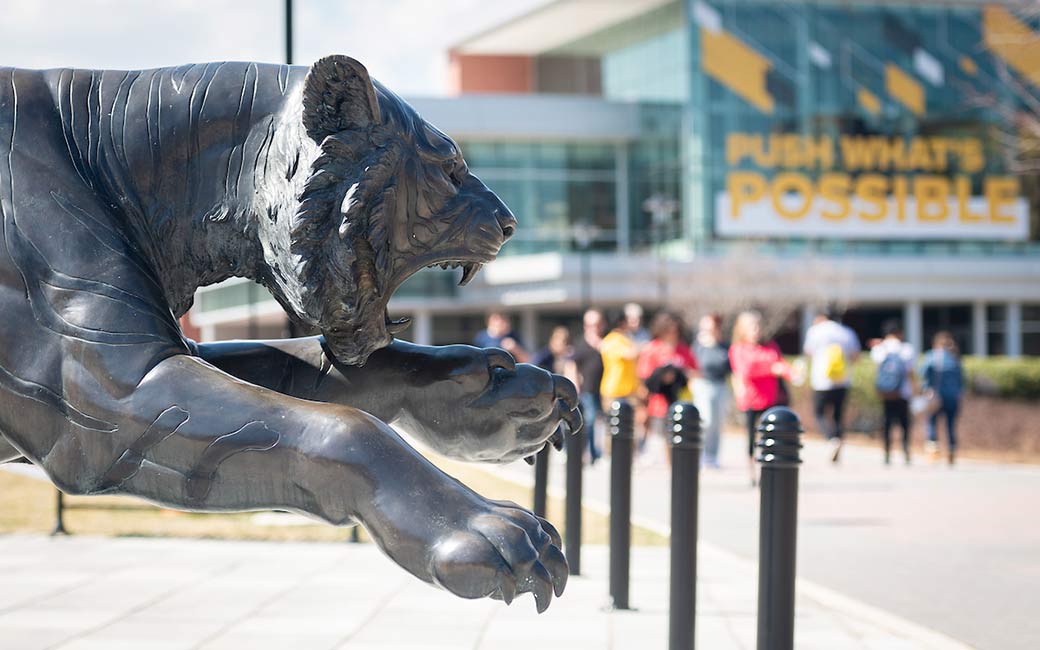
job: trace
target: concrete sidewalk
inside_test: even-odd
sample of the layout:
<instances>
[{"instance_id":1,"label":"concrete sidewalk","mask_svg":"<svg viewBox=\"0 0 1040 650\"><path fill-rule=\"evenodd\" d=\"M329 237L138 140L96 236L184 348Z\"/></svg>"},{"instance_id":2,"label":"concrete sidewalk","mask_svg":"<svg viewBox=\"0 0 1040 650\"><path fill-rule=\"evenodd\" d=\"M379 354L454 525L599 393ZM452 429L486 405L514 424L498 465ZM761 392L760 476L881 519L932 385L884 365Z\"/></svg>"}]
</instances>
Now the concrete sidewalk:
<instances>
[{"instance_id":1,"label":"concrete sidewalk","mask_svg":"<svg viewBox=\"0 0 1040 650\"><path fill-rule=\"evenodd\" d=\"M1035 613L1040 601L1035 577L1040 569L1040 520L1036 516L1035 495L1040 488L1040 467L965 460L952 467L917 456L909 467L897 456L895 464L885 467L877 445L846 445L840 465L831 464L828 444L806 436L800 480L798 551L798 594L849 613L863 612L864 620L887 622L988 650L1033 650L1040 629ZM723 441L722 470L701 471L700 548L720 551L751 565L757 559L759 491L749 486L745 436L728 434ZM633 475L633 522L667 535L669 531L670 473L661 444L637 462ZM585 469L584 507L608 512L610 459ZM557 497L564 494L565 454L551 454L550 488ZM523 463L488 468L521 484L532 485L533 471ZM799 610L798 633L807 633Z\"/></svg>"},{"instance_id":2,"label":"concrete sidewalk","mask_svg":"<svg viewBox=\"0 0 1040 650\"><path fill-rule=\"evenodd\" d=\"M506 649L662 649L667 647L668 551L659 547L633 550L631 612L606 612L607 549L586 546L583 555L584 576L572 578L565 593L544 615L536 615L532 597L524 595L508 607L496 601L463 601L411 578L370 545L232 542L202 540L67 538L11 535L0 539L0 646L8 650L52 649L71 650L269 648L419 650ZM894 618L801 589L797 605L796 646L800 649L931 649L964 647ZM755 648L755 566L709 547L700 550L697 625L698 647L716 650Z\"/></svg>"}]
</instances>

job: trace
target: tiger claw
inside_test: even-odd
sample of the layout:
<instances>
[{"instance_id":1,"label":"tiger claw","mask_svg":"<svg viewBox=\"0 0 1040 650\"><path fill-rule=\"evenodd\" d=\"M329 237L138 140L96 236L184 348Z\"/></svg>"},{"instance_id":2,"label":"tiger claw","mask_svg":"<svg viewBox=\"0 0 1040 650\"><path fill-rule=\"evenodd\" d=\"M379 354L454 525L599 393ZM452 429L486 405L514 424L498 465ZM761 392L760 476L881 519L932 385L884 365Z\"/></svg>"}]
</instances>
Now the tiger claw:
<instances>
[{"instance_id":1,"label":"tiger claw","mask_svg":"<svg viewBox=\"0 0 1040 650\"><path fill-rule=\"evenodd\" d=\"M567 411L561 416L563 421L567 424L571 434L576 434L583 428L583 419L580 410L576 408Z\"/></svg>"},{"instance_id":2,"label":"tiger claw","mask_svg":"<svg viewBox=\"0 0 1040 650\"><path fill-rule=\"evenodd\" d=\"M558 427L550 439L553 446L557 451L562 451L564 447L565 442L562 427Z\"/></svg>"},{"instance_id":3,"label":"tiger claw","mask_svg":"<svg viewBox=\"0 0 1040 650\"><path fill-rule=\"evenodd\" d=\"M553 580L549 573L540 561L536 561L532 567L531 574L531 590L535 599L537 612L541 615L549 606L553 597L554 585Z\"/></svg>"},{"instance_id":4,"label":"tiger claw","mask_svg":"<svg viewBox=\"0 0 1040 650\"><path fill-rule=\"evenodd\" d=\"M516 582L510 576L502 575L498 595L507 606L510 605L516 596L517 588Z\"/></svg>"}]
</instances>

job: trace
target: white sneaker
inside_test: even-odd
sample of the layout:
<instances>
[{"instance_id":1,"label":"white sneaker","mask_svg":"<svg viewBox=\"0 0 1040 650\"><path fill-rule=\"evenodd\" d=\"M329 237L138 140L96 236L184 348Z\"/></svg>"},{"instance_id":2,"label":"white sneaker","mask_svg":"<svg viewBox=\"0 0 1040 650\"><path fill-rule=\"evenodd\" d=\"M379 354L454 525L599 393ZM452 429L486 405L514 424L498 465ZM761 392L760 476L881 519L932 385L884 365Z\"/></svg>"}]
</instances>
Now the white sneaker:
<instances>
[{"instance_id":1,"label":"white sneaker","mask_svg":"<svg viewBox=\"0 0 1040 650\"><path fill-rule=\"evenodd\" d=\"M831 439L830 443L831 445L831 459L832 463L837 463L839 460L842 447L842 439L836 437Z\"/></svg>"},{"instance_id":2,"label":"white sneaker","mask_svg":"<svg viewBox=\"0 0 1040 650\"><path fill-rule=\"evenodd\" d=\"M925 444L926 455L932 463L938 462L940 459L940 451L937 442L929 440Z\"/></svg>"}]
</instances>

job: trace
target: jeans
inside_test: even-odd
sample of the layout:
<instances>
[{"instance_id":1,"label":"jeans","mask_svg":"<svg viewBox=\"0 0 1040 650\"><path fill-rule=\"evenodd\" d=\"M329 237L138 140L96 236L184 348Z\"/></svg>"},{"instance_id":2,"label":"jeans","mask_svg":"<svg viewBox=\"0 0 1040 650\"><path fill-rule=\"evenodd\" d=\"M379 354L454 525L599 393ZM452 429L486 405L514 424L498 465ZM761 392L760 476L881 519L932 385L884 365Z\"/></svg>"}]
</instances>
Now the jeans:
<instances>
[{"instance_id":1,"label":"jeans","mask_svg":"<svg viewBox=\"0 0 1040 650\"><path fill-rule=\"evenodd\" d=\"M704 446L702 462L710 466L717 466L720 441L721 428L725 420L726 409L728 398L727 386L725 381L712 381L699 378L695 380L693 389L695 405L701 417L704 436Z\"/></svg>"},{"instance_id":2,"label":"jeans","mask_svg":"<svg viewBox=\"0 0 1040 650\"><path fill-rule=\"evenodd\" d=\"M597 444L596 435L596 421L602 410L601 405L601 399L598 394L588 393L582 393L580 396L580 409L584 424L584 429L587 440L591 460L595 462L601 455Z\"/></svg>"},{"instance_id":3,"label":"jeans","mask_svg":"<svg viewBox=\"0 0 1040 650\"><path fill-rule=\"evenodd\" d=\"M927 430L928 440L932 442L937 442L937 434L936 425L940 414L945 414L949 447L951 453L956 447L956 442L955 423L959 408L959 397L954 397L942 396L940 408L930 415L928 419Z\"/></svg>"},{"instance_id":4,"label":"jeans","mask_svg":"<svg viewBox=\"0 0 1040 650\"><path fill-rule=\"evenodd\" d=\"M884 417L883 432L884 449L886 458L889 456L891 443L891 432L893 425L898 424L903 430L903 451L909 458L910 450L910 423L908 403L906 399L898 398L883 400Z\"/></svg>"},{"instance_id":5,"label":"jeans","mask_svg":"<svg viewBox=\"0 0 1040 650\"><path fill-rule=\"evenodd\" d=\"M813 390L814 413L818 428L828 438L841 438L843 431L842 422L843 410L848 390L847 386L825 390ZM827 422L826 411L829 406L831 410L831 422Z\"/></svg>"}]
</instances>

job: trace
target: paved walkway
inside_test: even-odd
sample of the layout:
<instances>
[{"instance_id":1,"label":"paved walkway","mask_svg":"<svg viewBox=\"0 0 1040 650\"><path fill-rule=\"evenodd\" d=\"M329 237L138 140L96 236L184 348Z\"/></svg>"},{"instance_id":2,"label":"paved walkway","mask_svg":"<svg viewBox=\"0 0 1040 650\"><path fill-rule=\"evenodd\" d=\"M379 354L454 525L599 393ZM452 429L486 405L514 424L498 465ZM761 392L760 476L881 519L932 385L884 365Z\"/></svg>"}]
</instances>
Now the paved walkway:
<instances>
[{"instance_id":1,"label":"paved walkway","mask_svg":"<svg viewBox=\"0 0 1040 650\"><path fill-rule=\"evenodd\" d=\"M878 447L846 445L840 465L830 463L827 446L817 439L807 438L800 478L798 557L799 592L803 595L821 588L833 594L822 602L862 604L943 633L973 647L996 650L1035 650L1040 634L1040 513L1035 496L1040 493L1040 467L960 460L953 468L917 457L906 467L900 458L891 466L883 466ZM723 440L722 470L701 472L700 546L720 549L751 562L757 558L759 493L749 486L745 437L731 434ZM667 534L671 475L663 460L663 448L637 463L633 478L633 520ZM605 510L609 499L609 461L586 469L585 506ZM551 487L561 496L564 479L564 454L552 454ZM519 482L531 482L534 473L522 463L492 469Z\"/></svg>"},{"instance_id":2,"label":"paved walkway","mask_svg":"<svg viewBox=\"0 0 1040 650\"><path fill-rule=\"evenodd\" d=\"M588 546L583 553L584 576L572 578L565 593L545 614L537 616L531 596L520 597L509 607L494 601L463 601L409 577L370 545L232 542L203 540L68 538L11 535L0 538L0 645L7 650L100 650L263 649L498 650L541 648L549 650L650 650L667 648L668 550L642 547L633 551L631 601L637 612L605 611L607 550ZM939 636L876 611L825 593L800 590L796 645L801 650L881 650L963 648ZM751 564L709 547L701 550L697 625L698 647L713 650L755 648L755 569Z\"/></svg>"}]
</instances>

